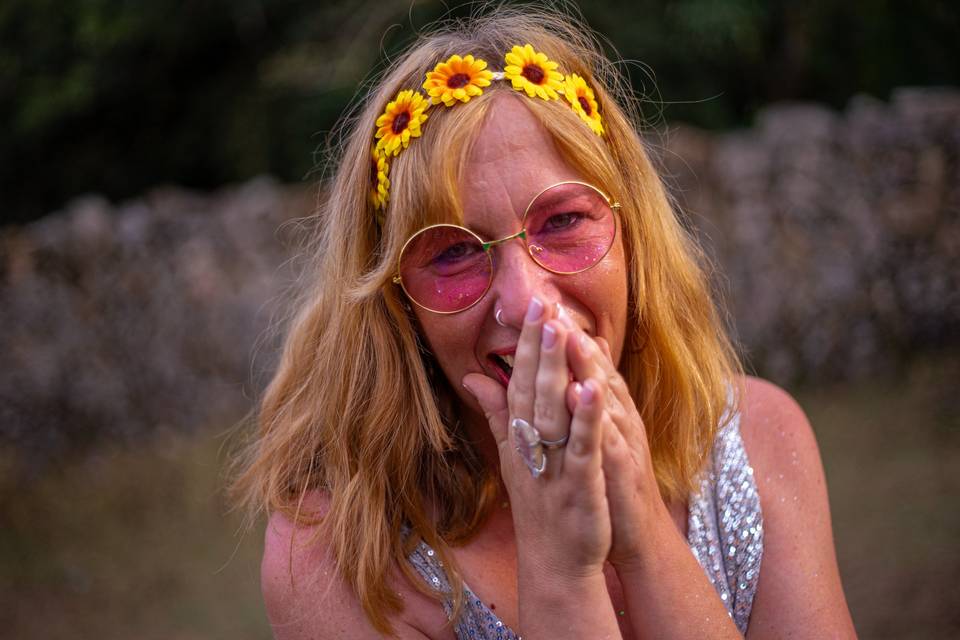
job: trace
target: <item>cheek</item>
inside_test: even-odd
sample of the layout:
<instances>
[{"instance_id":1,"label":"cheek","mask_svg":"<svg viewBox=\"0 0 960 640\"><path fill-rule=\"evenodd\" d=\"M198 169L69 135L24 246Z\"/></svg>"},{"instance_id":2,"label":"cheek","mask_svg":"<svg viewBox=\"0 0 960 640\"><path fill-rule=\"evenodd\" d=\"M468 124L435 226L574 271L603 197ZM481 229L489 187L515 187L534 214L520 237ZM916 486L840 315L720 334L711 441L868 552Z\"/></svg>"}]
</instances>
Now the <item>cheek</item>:
<instances>
[{"instance_id":1,"label":"cheek","mask_svg":"<svg viewBox=\"0 0 960 640\"><path fill-rule=\"evenodd\" d=\"M459 381L466 372L475 369L469 366L475 361L474 348L478 338L479 323L472 321L473 314L446 316L426 312L418 317L421 337L448 379L455 387L459 387Z\"/></svg>"},{"instance_id":2,"label":"cheek","mask_svg":"<svg viewBox=\"0 0 960 640\"><path fill-rule=\"evenodd\" d=\"M611 273L612 285L616 292L614 296L616 303L611 320L613 324L613 333L611 345L615 361L619 361L625 340L629 301L630 297L628 267L626 262L624 248L622 240L618 240L612 252L616 254L614 262L615 266L615 273Z\"/></svg>"},{"instance_id":3,"label":"cheek","mask_svg":"<svg viewBox=\"0 0 960 640\"><path fill-rule=\"evenodd\" d=\"M625 341L628 312L629 291L627 270L622 243L618 242L603 261L590 271L591 277L578 284L582 298L594 316L597 332L609 342L614 360L618 361Z\"/></svg>"}]
</instances>

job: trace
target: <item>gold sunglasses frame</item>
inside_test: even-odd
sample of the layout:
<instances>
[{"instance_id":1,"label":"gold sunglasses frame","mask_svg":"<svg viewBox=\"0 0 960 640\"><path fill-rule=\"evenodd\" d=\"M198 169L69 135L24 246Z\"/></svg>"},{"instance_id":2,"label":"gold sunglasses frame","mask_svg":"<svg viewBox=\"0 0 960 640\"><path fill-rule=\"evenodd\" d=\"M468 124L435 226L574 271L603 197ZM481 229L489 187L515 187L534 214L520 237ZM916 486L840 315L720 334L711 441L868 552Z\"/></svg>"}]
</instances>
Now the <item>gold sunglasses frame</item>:
<instances>
[{"instance_id":1,"label":"gold sunglasses frame","mask_svg":"<svg viewBox=\"0 0 960 640\"><path fill-rule=\"evenodd\" d=\"M572 275L590 270L603 260L616 242L617 232L616 216L620 212L621 204L614 200L598 187L582 181L569 180L555 183L541 190L529 202L520 220L522 229L518 232L499 239L486 241L473 231L460 225L441 223L427 226L413 233L403 245L397 259L397 270L392 279L394 284L399 284L406 297L419 307L429 312L444 315L450 315L463 312L471 308L483 299L493 283L495 269L491 248L517 238L522 239L527 252L535 264L547 271L559 275ZM527 242L525 222L530 209L540 196L550 190L563 185L579 185L592 189L604 199L614 216L614 234L604 254L588 267L574 271L557 271L542 264L534 254L533 247ZM410 242L420 234L434 228L452 228L467 232L479 242L490 265L490 276L484 290L475 301L463 308L452 311L439 311L428 307L418 302L407 290L402 279L402 259Z\"/></svg>"}]
</instances>

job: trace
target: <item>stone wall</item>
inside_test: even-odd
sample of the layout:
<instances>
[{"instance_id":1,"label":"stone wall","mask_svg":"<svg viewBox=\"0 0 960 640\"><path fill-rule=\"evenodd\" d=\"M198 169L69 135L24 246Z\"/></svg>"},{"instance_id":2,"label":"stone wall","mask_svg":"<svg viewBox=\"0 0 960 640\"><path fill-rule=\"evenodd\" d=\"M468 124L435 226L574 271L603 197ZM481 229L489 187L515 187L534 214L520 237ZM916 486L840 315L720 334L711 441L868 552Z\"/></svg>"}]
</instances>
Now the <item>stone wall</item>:
<instances>
[{"instance_id":1,"label":"stone wall","mask_svg":"<svg viewBox=\"0 0 960 640\"><path fill-rule=\"evenodd\" d=\"M651 140L689 228L699 236L719 267L715 280L724 293L748 367L781 383L826 381L894 370L915 350L956 347L960 323L960 94L954 90L903 90L888 103L857 97L843 114L808 104L766 109L753 129L717 135L678 126ZM292 275L289 260L297 225L284 223L311 210L311 189L281 186L263 177L207 196L170 188L155 190L141 199L115 206L96 196L77 199L63 210L25 227L6 229L0 237L0 351L5 355L0 377L0 441L43 459L103 438L129 440L152 430L228 423L243 414L269 374L277 344L266 330Z\"/></svg>"},{"instance_id":2,"label":"stone wall","mask_svg":"<svg viewBox=\"0 0 960 640\"><path fill-rule=\"evenodd\" d=\"M305 189L291 189L263 178L207 196L170 188L159 189L138 200L115 207L95 196L78 199L63 211L20 229L8 229L3 237L2 280L0 284L0 345L5 365L0 372L0 442L11 442L44 458L101 439L129 440L158 428L192 428L213 423L224 427L243 414L269 366L270 356L252 361L255 350L274 351L272 344L263 344L273 301L291 281L284 221L311 211Z\"/></svg>"},{"instance_id":3,"label":"stone wall","mask_svg":"<svg viewBox=\"0 0 960 640\"><path fill-rule=\"evenodd\" d=\"M746 359L758 371L782 383L854 377L897 367L902 358L918 348L936 349L958 341L960 326L960 92L928 89L897 91L889 104L865 97L854 98L843 114L812 105L780 106L764 110L753 129L716 136L681 128L668 135L663 160L677 199L721 267L729 304Z\"/></svg>"}]
</instances>

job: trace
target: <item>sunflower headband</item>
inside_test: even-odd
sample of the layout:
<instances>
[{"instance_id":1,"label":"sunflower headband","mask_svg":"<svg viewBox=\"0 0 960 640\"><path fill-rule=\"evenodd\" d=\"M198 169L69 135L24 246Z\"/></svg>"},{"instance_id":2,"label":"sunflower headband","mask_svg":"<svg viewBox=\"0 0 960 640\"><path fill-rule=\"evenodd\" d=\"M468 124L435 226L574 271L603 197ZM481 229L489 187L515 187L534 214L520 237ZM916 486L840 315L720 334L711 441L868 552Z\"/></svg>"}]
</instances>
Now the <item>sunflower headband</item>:
<instances>
[{"instance_id":1,"label":"sunflower headband","mask_svg":"<svg viewBox=\"0 0 960 640\"><path fill-rule=\"evenodd\" d=\"M559 64L527 45L515 46L505 56L505 64L503 72L493 72L487 69L487 62L470 55L454 55L437 65L427 73L422 88L426 95L417 90L401 90L376 121L375 143L371 146L372 182L370 201L376 211L383 212L389 201L389 158L396 156L410 144L410 139L421 136L421 126L428 118L429 108L441 104L449 108L460 102L464 103L483 93L483 88L489 86L493 80L509 80L515 90L524 92L531 98L556 101L562 94L580 118L598 135L604 135L604 130L595 95L584 79L576 74L564 75L557 71ZM378 213L378 222L382 223L382 213Z\"/></svg>"}]
</instances>

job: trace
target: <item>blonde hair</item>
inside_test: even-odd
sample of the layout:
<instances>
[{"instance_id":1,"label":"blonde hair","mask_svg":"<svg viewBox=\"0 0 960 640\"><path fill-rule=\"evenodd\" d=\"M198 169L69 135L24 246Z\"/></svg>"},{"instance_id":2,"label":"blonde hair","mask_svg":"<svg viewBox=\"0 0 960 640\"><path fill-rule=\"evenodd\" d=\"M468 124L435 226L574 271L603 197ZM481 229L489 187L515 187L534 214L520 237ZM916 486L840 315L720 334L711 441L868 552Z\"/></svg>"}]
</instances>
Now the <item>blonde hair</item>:
<instances>
[{"instance_id":1,"label":"blonde hair","mask_svg":"<svg viewBox=\"0 0 960 640\"><path fill-rule=\"evenodd\" d=\"M622 203L622 225L629 272L628 336L620 367L646 426L658 484L666 501L687 496L708 455L740 368L711 298L703 254L681 226L641 140L637 105L627 86L584 24L554 10L497 6L483 15L438 25L419 38L385 73L347 124L342 157L317 216L317 230L308 248L311 259L277 370L259 405L258 432L234 486L239 501L256 511L281 512L298 522L316 522L300 509L306 492L319 489L329 494L329 507L316 530L327 539L343 578L353 588L373 626L384 633L391 632L390 618L403 604L386 583L390 569L398 563L414 586L436 597L405 559L421 539L438 551L452 585L456 613L462 605L462 580L449 548L466 542L482 525L496 496L497 481L458 431L453 393L417 334L413 318L392 278L403 241L422 225L451 219L459 211L458 188L473 137L498 92L513 92L542 123L569 164ZM399 90L420 87L426 72L451 55L472 53L497 68L512 45L529 43L559 63L561 72L581 75L596 92L607 133L597 137L564 101L531 100L498 81L467 104L433 109L420 137L391 162L391 198L382 230L368 200L373 122Z\"/></svg>"}]
</instances>

